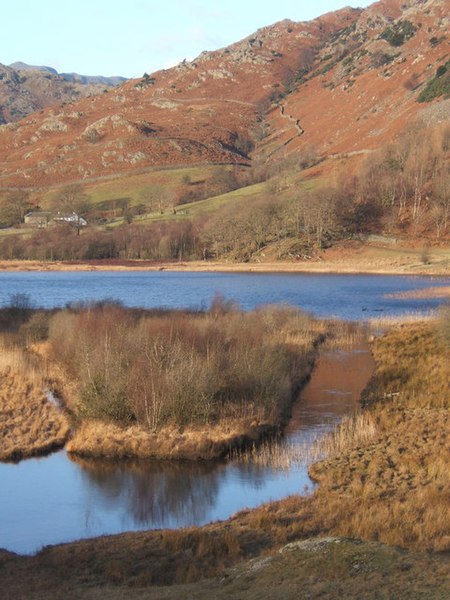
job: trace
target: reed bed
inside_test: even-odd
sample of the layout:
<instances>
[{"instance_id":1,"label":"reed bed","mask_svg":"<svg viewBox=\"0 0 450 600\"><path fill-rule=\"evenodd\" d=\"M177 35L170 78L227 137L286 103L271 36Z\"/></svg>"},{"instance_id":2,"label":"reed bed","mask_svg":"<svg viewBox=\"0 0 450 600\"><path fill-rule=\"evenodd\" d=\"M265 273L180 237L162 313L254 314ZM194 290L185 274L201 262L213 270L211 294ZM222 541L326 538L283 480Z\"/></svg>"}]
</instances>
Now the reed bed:
<instances>
[{"instance_id":1,"label":"reed bed","mask_svg":"<svg viewBox=\"0 0 450 600\"><path fill-rule=\"evenodd\" d=\"M371 443L377 438L379 432L374 418L370 413L359 412L353 415L345 415L340 422L330 427L330 431L323 433L317 433L315 437L303 443L288 442L281 439L266 440L261 444L254 444L250 447L243 450L234 450L229 457L243 464L252 464L277 470L286 471L298 467L308 467L316 462L335 457L356 447L361 447Z\"/></svg>"},{"instance_id":2,"label":"reed bed","mask_svg":"<svg viewBox=\"0 0 450 600\"><path fill-rule=\"evenodd\" d=\"M310 461L322 460L326 458L332 458L345 453L354 448L360 448L372 443L377 437L379 433L374 416L366 412L359 412L353 415L348 415L344 416L339 424L335 426L331 432L327 433L315 442L312 446L310 456Z\"/></svg>"},{"instance_id":3,"label":"reed bed","mask_svg":"<svg viewBox=\"0 0 450 600\"><path fill-rule=\"evenodd\" d=\"M399 315L387 315L370 318L367 322L371 330L386 330L390 328L402 325L426 322L430 322L434 320L438 317L438 311L433 310L426 312L412 311L403 313Z\"/></svg>"},{"instance_id":4,"label":"reed bed","mask_svg":"<svg viewBox=\"0 0 450 600\"><path fill-rule=\"evenodd\" d=\"M367 341L368 332L365 324L343 321L335 319L330 319L326 321L328 333L323 349L330 350L351 350L358 346L363 342Z\"/></svg>"},{"instance_id":5,"label":"reed bed","mask_svg":"<svg viewBox=\"0 0 450 600\"><path fill-rule=\"evenodd\" d=\"M450 298L450 286L436 286L418 290L410 290L402 292L387 294L383 297L389 298L396 299L416 299L439 298Z\"/></svg>"},{"instance_id":6,"label":"reed bed","mask_svg":"<svg viewBox=\"0 0 450 600\"><path fill-rule=\"evenodd\" d=\"M230 454L230 459L241 464L254 465L261 467L265 467L280 471L288 471L296 467L303 465L307 465L310 461L309 446L292 443L286 443L276 438L271 440L266 440L258 444L253 443L250 447L243 449L234 449Z\"/></svg>"}]
</instances>

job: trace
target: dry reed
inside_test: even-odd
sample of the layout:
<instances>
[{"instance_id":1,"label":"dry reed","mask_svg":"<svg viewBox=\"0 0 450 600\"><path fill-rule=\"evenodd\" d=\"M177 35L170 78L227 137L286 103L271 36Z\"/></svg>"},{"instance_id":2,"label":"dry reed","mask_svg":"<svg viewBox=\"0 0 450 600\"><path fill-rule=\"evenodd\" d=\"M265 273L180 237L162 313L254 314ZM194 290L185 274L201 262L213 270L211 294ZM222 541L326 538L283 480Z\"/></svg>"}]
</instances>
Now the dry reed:
<instances>
[{"instance_id":1,"label":"dry reed","mask_svg":"<svg viewBox=\"0 0 450 600\"><path fill-rule=\"evenodd\" d=\"M433 321L437 315L436 311L429 311L425 313L417 311L413 311L409 312L406 312L399 315L389 315L374 317L368 320L368 324L371 329L376 331L379 330L385 330L396 326Z\"/></svg>"},{"instance_id":2,"label":"dry reed","mask_svg":"<svg viewBox=\"0 0 450 600\"><path fill-rule=\"evenodd\" d=\"M2 344L0 350L0 460L18 460L25 457L43 454L64 445L69 435L69 423L66 417L48 401L43 391L44 387L44 378L33 358L20 348Z\"/></svg>"},{"instance_id":3,"label":"dry reed","mask_svg":"<svg viewBox=\"0 0 450 600\"><path fill-rule=\"evenodd\" d=\"M375 419L370 413L363 412L359 412L353 415L346 415L336 427L330 433L326 434L315 442L311 449L311 460L321 460L325 458L331 458L345 453L354 448L362 447L373 442L378 435L378 431Z\"/></svg>"}]
</instances>

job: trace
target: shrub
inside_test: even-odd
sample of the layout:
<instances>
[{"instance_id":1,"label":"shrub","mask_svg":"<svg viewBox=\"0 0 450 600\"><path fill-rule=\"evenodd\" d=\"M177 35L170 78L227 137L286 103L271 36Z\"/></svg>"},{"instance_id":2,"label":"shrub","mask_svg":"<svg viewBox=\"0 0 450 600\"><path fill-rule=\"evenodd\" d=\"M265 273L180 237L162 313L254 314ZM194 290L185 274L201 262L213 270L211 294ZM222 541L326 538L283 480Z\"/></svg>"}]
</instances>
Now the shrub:
<instances>
[{"instance_id":1,"label":"shrub","mask_svg":"<svg viewBox=\"0 0 450 600\"><path fill-rule=\"evenodd\" d=\"M428 82L426 87L419 95L416 102L429 102L434 99L443 96L450 97L450 60L443 65L440 65L437 70L434 78Z\"/></svg>"},{"instance_id":2,"label":"shrub","mask_svg":"<svg viewBox=\"0 0 450 600\"><path fill-rule=\"evenodd\" d=\"M245 313L217 300L210 312L193 314L181 312L162 314L156 311L132 311L114 304L59 311L51 320L49 338L54 357L59 361L70 379L80 382L78 414L81 418L99 418L123 423L135 421L153 431L167 424L180 426L192 423L205 423L237 415L260 419L271 419L283 414L291 398L293 388L305 374L303 367L308 364L312 345L287 345L282 339L289 331L304 332L309 329L309 319L294 309L262 309L252 313Z\"/></svg>"},{"instance_id":3,"label":"shrub","mask_svg":"<svg viewBox=\"0 0 450 600\"><path fill-rule=\"evenodd\" d=\"M38 310L31 315L28 321L21 326L20 332L24 340L26 345L32 344L47 339L49 326L50 313L44 310Z\"/></svg>"},{"instance_id":4,"label":"shrub","mask_svg":"<svg viewBox=\"0 0 450 600\"><path fill-rule=\"evenodd\" d=\"M391 46L398 47L404 44L406 41L414 36L416 29L413 24L409 21L405 20L399 20L394 24L388 27L381 33L380 38L386 40Z\"/></svg>"},{"instance_id":5,"label":"shrub","mask_svg":"<svg viewBox=\"0 0 450 600\"><path fill-rule=\"evenodd\" d=\"M440 44L440 43L446 39L446 36L442 36L439 38L438 38L434 36L430 38L429 41L431 47L435 47Z\"/></svg>"}]
</instances>

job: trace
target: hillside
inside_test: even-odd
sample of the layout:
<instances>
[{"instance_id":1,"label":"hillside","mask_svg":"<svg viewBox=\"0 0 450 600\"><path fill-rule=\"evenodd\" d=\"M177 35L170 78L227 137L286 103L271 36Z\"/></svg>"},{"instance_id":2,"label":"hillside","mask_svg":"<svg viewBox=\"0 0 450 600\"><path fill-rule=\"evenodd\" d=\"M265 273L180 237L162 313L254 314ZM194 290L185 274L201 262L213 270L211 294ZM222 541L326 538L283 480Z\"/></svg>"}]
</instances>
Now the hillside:
<instances>
[{"instance_id":1,"label":"hillside","mask_svg":"<svg viewBox=\"0 0 450 600\"><path fill-rule=\"evenodd\" d=\"M349 8L330 16L326 16L307 24L279 23L223 50L204 53L190 63L184 62L172 69L161 71L137 81L132 81L106 94L47 111L0 130L2 175L0 186L39 186L126 172L149 166L188 164L209 161L214 163L244 161L245 144L258 121L275 84L281 85L298 67L303 53L310 54L330 35L352 22L357 13ZM239 141L243 137L244 149L239 152Z\"/></svg>"},{"instance_id":2,"label":"hillside","mask_svg":"<svg viewBox=\"0 0 450 600\"><path fill-rule=\"evenodd\" d=\"M328 156L339 153L364 152L394 140L403 129L419 115L426 121L441 122L450 118L450 104L448 100L431 105L421 102L421 94L441 66L444 70L446 98L450 95L449 41L448 34L450 7L448 0L410 0L404 3L397 0L382 0L365 9L350 26L329 37L313 62L294 76L288 87L288 94L280 100L280 106L271 106L267 120L271 134L266 141L267 150L285 147L290 151L300 150L307 144L314 145L320 153ZM300 125L300 130L296 132L295 123ZM445 94L437 95L443 101Z\"/></svg>"},{"instance_id":3,"label":"hillside","mask_svg":"<svg viewBox=\"0 0 450 600\"><path fill-rule=\"evenodd\" d=\"M429 119L448 119L449 103L428 105L416 102L419 94L435 76L438 67L444 68L442 101L447 83L449 0L409 0L406 4L396 0L383 0L364 10L346 8L306 23L297 23L287 20L262 29L241 41L221 50L203 53L193 61L131 81L98 96L67 102L0 128L0 187L41 187L164 166L209 163L249 164L249 154L256 144L263 156L312 148L321 155L366 151L395 136L422 110Z\"/></svg>"},{"instance_id":4,"label":"hillside","mask_svg":"<svg viewBox=\"0 0 450 600\"><path fill-rule=\"evenodd\" d=\"M119 77L92 77L80 75L73 73L65 73L59 74L54 68L42 66L33 66L20 62L7 66L0 64L0 124L14 122L26 117L30 114L52 105L76 101L81 98L102 93L107 88L122 83L126 79Z\"/></svg>"}]
</instances>

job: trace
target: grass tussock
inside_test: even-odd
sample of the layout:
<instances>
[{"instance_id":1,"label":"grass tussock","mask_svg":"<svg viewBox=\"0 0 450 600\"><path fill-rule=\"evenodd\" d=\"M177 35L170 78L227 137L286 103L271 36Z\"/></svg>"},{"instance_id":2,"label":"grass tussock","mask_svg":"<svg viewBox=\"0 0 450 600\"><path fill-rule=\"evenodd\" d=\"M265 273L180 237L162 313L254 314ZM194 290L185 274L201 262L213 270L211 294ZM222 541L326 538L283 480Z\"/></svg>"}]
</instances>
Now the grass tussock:
<instances>
[{"instance_id":1,"label":"grass tussock","mask_svg":"<svg viewBox=\"0 0 450 600\"><path fill-rule=\"evenodd\" d=\"M86 455L133 456L174 456L190 458L222 456L231 447L243 446L277 430L287 418L294 393L311 371L317 343L325 338L327 327L295 309L269 306L246 314L218 298L208 312L196 313L128 310L114 304L63 310L52 316L49 328L49 359L58 364L66 381L77 382L78 395L72 408L80 423L68 447L70 451Z\"/></svg>"},{"instance_id":2,"label":"grass tussock","mask_svg":"<svg viewBox=\"0 0 450 600\"><path fill-rule=\"evenodd\" d=\"M62 412L50 403L43 392L44 386L44 380L42 374L30 356L18 347L10 347L3 342L0 352L0 460L7 461L14 461L23 458L43 454L64 445L69 435L69 422Z\"/></svg>"},{"instance_id":3,"label":"grass tussock","mask_svg":"<svg viewBox=\"0 0 450 600\"><path fill-rule=\"evenodd\" d=\"M450 550L450 478L448 464L450 453L449 385L450 377L450 357L449 346L442 334L442 326L435 322L403 325L394 329L384 336L375 340L373 349L377 368L364 396L364 402L369 416L376 429L374 437L362 440L343 452L331 454L327 459L312 466L311 474L320 484L315 501L333 507L340 518L332 527L333 532L428 551Z\"/></svg>"},{"instance_id":4,"label":"grass tussock","mask_svg":"<svg viewBox=\"0 0 450 600\"><path fill-rule=\"evenodd\" d=\"M441 320L413 325L402 325L392 330L388 335L376 339L373 345L374 358L379 366L365 395L364 403L367 405L385 402L393 409L449 408L450 355L449 346L445 336L446 320L443 313Z\"/></svg>"}]
</instances>

